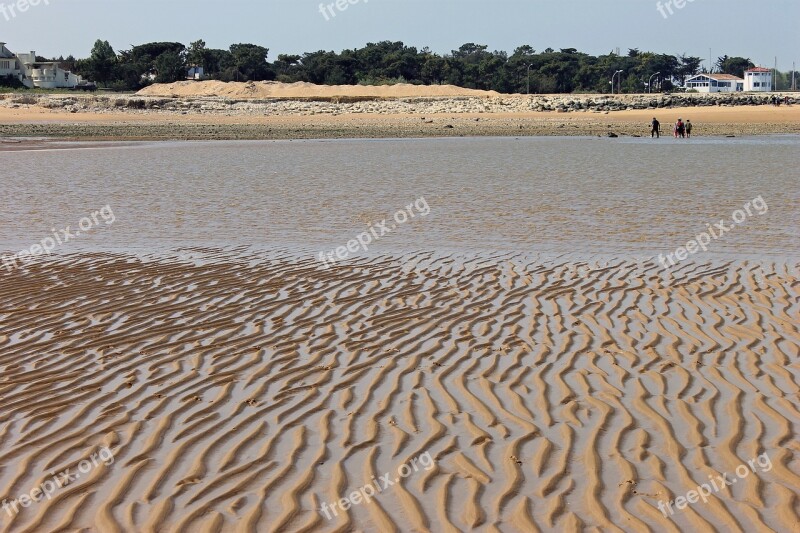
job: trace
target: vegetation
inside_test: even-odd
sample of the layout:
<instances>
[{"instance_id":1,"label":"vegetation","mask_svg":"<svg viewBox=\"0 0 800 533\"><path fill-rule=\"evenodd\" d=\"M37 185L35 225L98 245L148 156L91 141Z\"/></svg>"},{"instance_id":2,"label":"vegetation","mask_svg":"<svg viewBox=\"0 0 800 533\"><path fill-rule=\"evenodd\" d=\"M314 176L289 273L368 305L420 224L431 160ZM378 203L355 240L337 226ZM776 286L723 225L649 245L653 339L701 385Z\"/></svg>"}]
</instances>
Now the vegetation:
<instances>
[{"instance_id":1,"label":"vegetation","mask_svg":"<svg viewBox=\"0 0 800 533\"><path fill-rule=\"evenodd\" d=\"M624 92L646 92L648 82L652 77L656 89L669 90L676 84L683 84L686 78L700 72L701 58L692 56L661 54L630 49L626 55L610 54L592 56L571 48L556 50L548 48L539 52L527 45L518 47L511 55L502 51L489 51L486 45L467 43L449 54L438 55L425 48L408 47L401 42L385 41L342 52L320 51L296 55L280 54L274 62L268 62L269 49L253 44L232 44L228 50L208 48L203 40L194 41L187 47L180 43L163 42L143 44L117 54L107 41L98 40L87 59L59 58L64 67L102 86L120 90L135 90L154 82L167 83L185 79L187 70L192 67L202 67L206 78L227 81L251 81L274 80L285 82L303 81L319 84L381 84L385 83L444 84L509 93L560 93L583 92L607 93L611 91L610 78L619 70L623 71L618 87ZM740 76L754 64L747 58L722 56L716 63L715 71ZM778 81L787 79L787 75L780 75Z\"/></svg>"},{"instance_id":2,"label":"vegetation","mask_svg":"<svg viewBox=\"0 0 800 533\"><path fill-rule=\"evenodd\" d=\"M10 75L0 76L0 89L17 89L26 87L21 82L16 76L8 74Z\"/></svg>"}]
</instances>

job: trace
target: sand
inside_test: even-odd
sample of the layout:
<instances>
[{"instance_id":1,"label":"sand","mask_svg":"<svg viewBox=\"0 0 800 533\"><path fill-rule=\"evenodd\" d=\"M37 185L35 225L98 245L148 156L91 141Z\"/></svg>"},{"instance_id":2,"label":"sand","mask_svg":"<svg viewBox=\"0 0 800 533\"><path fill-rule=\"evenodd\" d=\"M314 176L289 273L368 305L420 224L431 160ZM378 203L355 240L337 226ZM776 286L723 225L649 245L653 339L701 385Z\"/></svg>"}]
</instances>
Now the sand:
<instances>
[{"instance_id":1,"label":"sand","mask_svg":"<svg viewBox=\"0 0 800 533\"><path fill-rule=\"evenodd\" d=\"M17 109L0 107L0 137L49 137L78 140L197 140L355 138L486 136L605 136L610 132L625 136L649 136L649 122L654 114L659 115L667 137L670 123L679 117L688 118L695 124L694 136L714 136L800 133L800 106L782 107L754 106L750 107L730 107L680 108L660 110L632 110L606 114L537 112L493 114L452 113L431 115L423 113L296 116L232 115L205 112L186 115L145 111L134 114L127 112L81 113L77 114L35 107ZM7 149L9 144L0 142L0 150Z\"/></svg>"},{"instance_id":2,"label":"sand","mask_svg":"<svg viewBox=\"0 0 800 533\"><path fill-rule=\"evenodd\" d=\"M622 136L648 136L652 117L658 117L667 136L677 118L691 119L696 137L800 133L800 104L795 93L785 95L795 104L778 107L762 105L767 97L748 94L726 95L504 95L449 86L321 86L305 83L226 83L209 81L154 85L134 95L96 94L0 95L0 139L19 137L53 137L78 140L196 140L362 138L487 136L605 136L611 133Z\"/></svg>"},{"instance_id":3,"label":"sand","mask_svg":"<svg viewBox=\"0 0 800 533\"><path fill-rule=\"evenodd\" d=\"M331 97L339 96L392 98L405 97L458 96L472 96L487 97L501 95L495 91L467 89L451 85L434 85L428 86L404 84L374 86L368 85L319 85L303 82L288 83L274 82L235 82L205 81L201 82L186 81L169 84L156 84L141 90L136 94L145 96L186 97L196 97L265 98L298 98Z\"/></svg>"},{"instance_id":4,"label":"sand","mask_svg":"<svg viewBox=\"0 0 800 533\"><path fill-rule=\"evenodd\" d=\"M101 531L464 531L468 530L525 531L793 531L798 523L797 425L798 273L779 268L762 280L746 261L698 265L681 283L663 284L656 264L630 275L633 265L613 264L576 277L572 266L508 257L457 267L445 257L383 257L332 268L277 252L269 257L239 258L197 250L205 261L138 259L123 255L83 254L1 274L0 388L0 497L16 497L45 481L42 473L75 472L81 459L107 445L115 464L97 467L13 518L0 513L2 531L96 530ZM656 507L723 473L734 479L737 466L768 449L769 472L757 466L734 485L667 518ZM321 508L383 476L401 479L366 503L327 518ZM431 465L400 478L397 468L427 454ZM414 259L423 261L413 272L400 267Z\"/></svg>"},{"instance_id":5,"label":"sand","mask_svg":"<svg viewBox=\"0 0 800 533\"><path fill-rule=\"evenodd\" d=\"M265 178L245 186L229 179L178 183L175 174L205 175L219 163L197 144L198 156L187 159L133 149L102 151L105 168L83 152L6 154L18 163L49 162L7 177L13 217L3 235L40 233L51 214L113 203L120 221L74 245L106 237L118 251L69 251L19 269L0 269L0 531L204 532L321 531L795 531L798 523L800 371L800 274L796 263L755 257L779 243L778 251L794 257L791 157L753 178L753 196L767 190L774 221L751 219L746 233L731 235L729 254L685 262L672 279L653 261L636 264L610 250L597 263L584 256L501 253L477 245L474 233L499 231L526 236L562 228L561 238L607 231L641 240L692 205L654 205L648 190L590 189L609 195L589 221L576 215L594 195L574 190L534 212L503 219L514 184L496 197L484 197L475 182L457 182L448 196L460 209L444 221L475 243L468 259L445 252L379 252L326 269L314 256L273 245L261 252L186 247L153 255L127 250L132 232L158 244L180 236L210 240L244 224L267 240L290 226L315 236L331 212L364 225L385 215L369 196L416 180L429 185L433 178L397 156L397 165L354 170L324 143L286 143L299 153L275 159L265 150L231 166L231 176L262 171ZM83 149L96 139L273 138L380 136L642 134L651 110L623 111L607 115L538 113L492 115L228 116L210 113L179 115L156 112L74 113L49 109L0 107L0 133L84 139L78 146L39 139L5 139L0 150ZM658 112L691 118L701 135L797 132L799 108L744 107L673 109ZM735 482L671 515L668 503L721 476ZM67 470L78 477L27 506L17 501ZM724 213L739 186L733 181L707 191ZM301 180L332 179L317 195L275 174ZM369 503L344 504L339 500L369 486L373 494ZM570 171L584 177L581 164L597 167L597 160L583 156ZM686 180L659 182L679 197ZM443 149L440 174L456 168ZM196 201L175 209L175 191ZM497 168L505 173L515 162L509 156ZM567 179L545 188L561 194ZM619 147L612 139L586 142ZM106 450L114 463L95 460ZM407 239L424 236L407 226ZM747 244L736 254L737 235ZM136 211L149 215L137 226Z\"/></svg>"}]
</instances>

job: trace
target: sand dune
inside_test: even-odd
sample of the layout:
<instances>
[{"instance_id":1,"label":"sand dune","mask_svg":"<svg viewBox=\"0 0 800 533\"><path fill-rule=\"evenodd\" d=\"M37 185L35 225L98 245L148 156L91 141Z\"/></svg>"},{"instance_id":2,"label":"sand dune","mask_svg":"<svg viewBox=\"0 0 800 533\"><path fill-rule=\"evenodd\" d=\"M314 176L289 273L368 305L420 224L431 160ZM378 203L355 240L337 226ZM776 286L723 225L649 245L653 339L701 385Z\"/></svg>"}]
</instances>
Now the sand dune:
<instances>
[{"instance_id":1,"label":"sand dune","mask_svg":"<svg viewBox=\"0 0 800 533\"><path fill-rule=\"evenodd\" d=\"M328 269L286 251L252 258L209 250L185 250L194 260L143 259L125 255L83 254L0 274L0 488L0 498L15 498L106 445L116 458L13 516L0 510L2 531L88 530L105 531L467 531L571 531L596 528L617 531L793 531L798 523L798 318L800 310L797 272L778 262L763 268L747 262L689 263L668 283L651 263L642 272L622 260L597 264L579 276L570 262L504 255L477 257L385 256ZM658 501L671 499L766 452L774 465L668 518L657 508ZM435 466L411 474L366 503L327 519L319 509L428 452Z\"/></svg>"},{"instance_id":2,"label":"sand dune","mask_svg":"<svg viewBox=\"0 0 800 533\"><path fill-rule=\"evenodd\" d=\"M383 97L387 98L410 97L459 96L500 96L496 91L488 91L468 89L451 85L440 85L426 86L407 84L383 85L378 86L356 85L320 85L304 82L287 83L275 82L257 82L186 81L167 84L154 84L136 93L143 96L216 97L255 98L305 98L342 96L347 97Z\"/></svg>"}]
</instances>

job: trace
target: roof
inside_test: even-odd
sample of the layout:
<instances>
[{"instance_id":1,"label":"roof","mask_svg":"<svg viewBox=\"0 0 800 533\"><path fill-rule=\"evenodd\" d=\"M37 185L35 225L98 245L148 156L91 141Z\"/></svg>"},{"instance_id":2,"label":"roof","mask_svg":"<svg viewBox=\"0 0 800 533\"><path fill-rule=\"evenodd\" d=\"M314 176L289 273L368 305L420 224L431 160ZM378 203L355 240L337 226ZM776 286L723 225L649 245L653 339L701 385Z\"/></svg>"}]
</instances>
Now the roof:
<instances>
[{"instance_id":1,"label":"roof","mask_svg":"<svg viewBox=\"0 0 800 533\"><path fill-rule=\"evenodd\" d=\"M744 71L747 72L771 72L771 70L766 68L760 67L755 67Z\"/></svg>"},{"instance_id":2,"label":"roof","mask_svg":"<svg viewBox=\"0 0 800 533\"><path fill-rule=\"evenodd\" d=\"M727 74L713 74L703 73L691 77L686 80L688 81L694 79L698 77L704 76L717 81L730 80L743 81L743 79L733 75Z\"/></svg>"}]
</instances>

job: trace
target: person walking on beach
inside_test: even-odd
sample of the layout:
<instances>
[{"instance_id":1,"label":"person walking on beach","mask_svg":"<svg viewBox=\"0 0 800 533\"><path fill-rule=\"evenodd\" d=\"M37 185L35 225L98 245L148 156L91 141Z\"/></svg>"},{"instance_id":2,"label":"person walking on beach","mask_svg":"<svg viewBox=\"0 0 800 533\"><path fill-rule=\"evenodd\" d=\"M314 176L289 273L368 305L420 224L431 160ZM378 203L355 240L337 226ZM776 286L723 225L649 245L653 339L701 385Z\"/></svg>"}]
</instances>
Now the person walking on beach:
<instances>
[{"instance_id":1,"label":"person walking on beach","mask_svg":"<svg viewBox=\"0 0 800 533\"><path fill-rule=\"evenodd\" d=\"M682 118L679 118L676 124L675 123L674 132L675 138L684 138L685 136L685 125L682 120Z\"/></svg>"},{"instance_id":2,"label":"person walking on beach","mask_svg":"<svg viewBox=\"0 0 800 533\"><path fill-rule=\"evenodd\" d=\"M691 138L692 126L692 125L689 119L688 118L685 124L685 129L687 138Z\"/></svg>"},{"instance_id":3,"label":"person walking on beach","mask_svg":"<svg viewBox=\"0 0 800 533\"><path fill-rule=\"evenodd\" d=\"M660 138L660 122L654 117L652 121L651 138L655 137L656 138Z\"/></svg>"}]
</instances>

